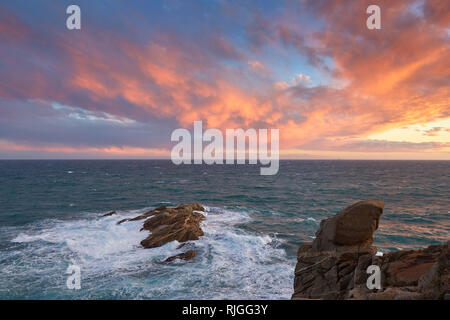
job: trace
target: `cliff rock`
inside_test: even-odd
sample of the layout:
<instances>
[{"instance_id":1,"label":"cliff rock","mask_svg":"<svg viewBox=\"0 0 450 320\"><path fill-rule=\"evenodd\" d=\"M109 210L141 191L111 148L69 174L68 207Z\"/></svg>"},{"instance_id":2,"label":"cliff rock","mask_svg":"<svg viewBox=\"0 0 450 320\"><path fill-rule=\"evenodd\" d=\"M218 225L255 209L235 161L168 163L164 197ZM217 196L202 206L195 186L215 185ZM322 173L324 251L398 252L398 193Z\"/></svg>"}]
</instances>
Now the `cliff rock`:
<instances>
[{"instance_id":1,"label":"cliff rock","mask_svg":"<svg viewBox=\"0 0 450 320\"><path fill-rule=\"evenodd\" d=\"M332 217L322 221L313 243L304 243L299 247L295 272L293 299L439 299L444 299L450 292L450 241L443 245L434 245L422 250L414 250L390 252L381 256L376 256L377 249L373 245L373 234L377 229L384 207L383 202L371 200L358 202L344 209ZM368 278L367 269L371 264L380 267L381 275L381 288L369 290L365 284Z\"/></svg>"}]
</instances>

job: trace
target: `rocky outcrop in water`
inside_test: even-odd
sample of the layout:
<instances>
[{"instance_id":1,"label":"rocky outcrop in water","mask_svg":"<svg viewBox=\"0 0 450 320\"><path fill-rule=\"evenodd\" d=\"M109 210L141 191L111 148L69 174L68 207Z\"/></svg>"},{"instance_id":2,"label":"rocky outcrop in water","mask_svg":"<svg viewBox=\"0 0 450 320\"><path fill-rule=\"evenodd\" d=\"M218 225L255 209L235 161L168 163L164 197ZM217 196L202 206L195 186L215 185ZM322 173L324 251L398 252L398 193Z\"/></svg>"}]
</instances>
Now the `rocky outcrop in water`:
<instances>
[{"instance_id":1,"label":"rocky outcrop in water","mask_svg":"<svg viewBox=\"0 0 450 320\"><path fill-rule=\"evenodd\" d=\"M188 204L182 204L176 207L172 207L160 206L144 214L131 219L123 219L117 223L120 224L129 221L145 220L141 231L146 230L151 232L145 239L141 241L141 245L145 248L153 248L162 246L171 241L177 241L182 243L193 240L197 240L204 234L199 223L205 218L202 213L205 209L199 203L192 203ZM190 250L167 259L164 262L170 262L176 259L188 260L195 257L195 250Z\"/></svg>"},{"instance_id":2,"label":"rocky outcrop in water","mask_svg":"<svg viewBox=\"0 0 450 320\"><path fill-rule=\"evenodd\" d=\"M422 250L415 250L391 252L381 256L376 255L377 249L373 245L373 234L377 228L384 208L383 201L360 201L344 209L333 217L322 221L313 243L305 243L300 246L297 257L298 262L295 269L294 292L292 299L440 299L447 298L450 291L450 241L443 245L434 245ZM381 289L367 289L366 282L369 276L366 269L371 265L379 266L381 273Z\"/></svg>"},{"instance_id":3,"label":"rocky outcrop in water","mask_svg":"<svg viewBox=\"0 0 450 320\"><path fill-rule=\"evenodd\" d=\"M185 252L168 258L163 262L171 262L177 259L185 260L189 260L194 258L196 254L197 253L193 250L189 250Z\"/></svg>"},{"instance_id":4,"label":"rocky outcrop in water","mask_svg":"<svg viewBox=\"0 0 450 320\"><path fill-rule=\"evenodd\" d=\"M151 248L158 247L175 240L179 242L185 242L191 240L197 240L204 234L200 226L200 222L205 218L199 211L204 211L203 207L197 203L193 203L191 204L184 204L177 207L167 208L162 209L144 222L143 229L146 230L151 231L151 234L145 239L141 241L141 245L146 248Z\"/></svg>"},{"instance_id":5,"label":"rocky outcrop in water","mask_svg":"<svg viewBox=\"0 0 450 320\"><path fill-rule=\"evenodd\" d=\"M116 215L116 211L114 211L116 210L112 211L108 213L102 215L102 217L113 216L111 215Z\"/></svg>"}]
</instances>

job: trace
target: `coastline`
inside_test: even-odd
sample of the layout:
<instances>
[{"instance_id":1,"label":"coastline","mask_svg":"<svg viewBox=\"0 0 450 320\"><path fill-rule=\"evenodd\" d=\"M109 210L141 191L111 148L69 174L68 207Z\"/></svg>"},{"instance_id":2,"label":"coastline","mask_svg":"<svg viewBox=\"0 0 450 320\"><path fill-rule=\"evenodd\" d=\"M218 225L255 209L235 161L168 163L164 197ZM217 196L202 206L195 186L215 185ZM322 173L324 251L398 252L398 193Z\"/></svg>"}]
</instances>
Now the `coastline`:
<instances>
[{"instance_id":1,"label":"coastline","mask_svg":"<svg viewBox=\"0 0 450 320\"><path fill-rule=\"evenodd\" d=\"M332 217L321 221L319 229L313 242L304 243L299 247L297 257L298 261L295 272L293 300L314 299L337 300L345 299L368 300L408 300L441 299L450 300L450 241L442 245L434 245L422 250L401 250L384 254L373 245L374 234L378 227L384 208L383 201L368 200L355 203L345 208ZM146 250L162 246L171 241L179 243L178 249L184 248L183 252L168 258L160 263L170 263L179 260L189 261L196 255L194 242L204 235L200 222L205 219L203 206L197 203L191 204L181 204L175 207L161 206L136 217L119 221L117 225L129 221L145 220L140 231L148 230L151 234L140 243ZM370 269L375 269L379 272L378 287L374 288L369 287ZM102 216L112 216L114 211Z\"/></svg>"}]
</instances>

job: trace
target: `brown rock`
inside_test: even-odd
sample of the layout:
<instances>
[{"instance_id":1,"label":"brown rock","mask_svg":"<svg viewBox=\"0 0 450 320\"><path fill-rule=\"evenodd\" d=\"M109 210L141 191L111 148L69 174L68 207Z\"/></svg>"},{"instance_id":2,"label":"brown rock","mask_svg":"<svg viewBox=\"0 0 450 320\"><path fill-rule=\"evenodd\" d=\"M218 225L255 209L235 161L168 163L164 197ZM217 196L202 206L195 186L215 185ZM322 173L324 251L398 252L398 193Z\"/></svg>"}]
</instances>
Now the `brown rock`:
<instances>
[{"instance_id":1,"label":"brown rock","mask_svg":"<svg viewBox=\"0 0 450 320\"><path fill-rule=\"evenodd\" d=\"M367 295L367 299L370 300L392 300L396 299L397 296L405 293L404 291L399 288L388 288L384 290L377 292L372 292Z\"/></svg>"},{"instance_id":2,"label":"brown rock","mask_svg":"<svg viewBox=\"0 0 450 320\"><path fill-rule=\"evenodd\" d=\"M449 241L442 247L442 251L440 252L436 262L430 269L430 270L421 277L418 281L418 287L420 292L423 293L426 299L447 299L450 294L450 241Z\"/></svg>"},{"instance_id":3,"label":"brown rock","mask_svg":"<svg viewBox=\"0 0 450 320\"><path fill-rule=\"evenodd\" d=\"M145 248L153 248L161 246L169 242L174 241L183 242L177 248L184 247L187 241L193 240L197 240L204 234L200 226L200 222L205 218L202 213L205 209L199 203L192 203L188 204L184 204L174 207L161 206L156 208L136 217L129 219L123 219L116 223L119 224L129 221L136 221L146 219L140 231L147 230L151 232L145 239L141 241L141 245ZM195 250L189 250L183 253L167 258L164 263L170 262L176 259L189 260L195 257Z\"/></svg>"},{"instance_id":4,"label":"brown rock","mask_svg":"<svg viewBox=\"0 0 450 320\"><path fill-rule=\"evenodd\" d=\"M103 217L112 216L112 215L116 215L116 211L114 211L116 210L112 211L101 216Z\"/></svg>"},{"instance_id":5,"label":"brown rock","mask_svg":"<svg viewBox=\"0 0 450 320\"><path fill-rule=\"evenodd\" d=\"M316 234L316 238L311 246L314 251L332 251L339 250L338 246L349 246L342 251L348 251L352 249L352 245L357 250L370 247L373 241L373 234L378 227L379 220L384 208L384 202L375 200L368 200L358 202L342 210L336 215L321 222L320 227Z\"/></svg>"},{"instance_id":6,"label":"brown rock","mask_svg":"<svg viewBox=\"0 0 450 320\"><path fill-rule=\"evenodd\" d=\"M360 201L346 208L337 214L336 217L337 222L334 242L339 245L354 245L363 243L367 241L373 242L373 234L378 227L379 221L384 209L384 204L382 201L371 200L367 201Z\"/></svg>"},{"instance_id":7,"label":"brown rock","mask_svg":"<svg viewBox=\"0 0 450 320\"><path fill-rule=\"evenodd\" d=\"M149 217L157 214L163 211L168 207L165 206L161 206L156 208L152 210L151 210L144 214L138 216L131 219L127 219L127 221L136 221L148 218Z\"/></svg>"},{"instance_id":8,"label":"brown rock","mask_svg":"<svg viewBox=\"0 0 450 320\"><path fill-rule=\"evenodd\" d=\"M359 257L357 265L354 271L353 284L354 288L360 285L364 288L366 288L365 284L367 280L367 275L366 271L369 265L373 264L372 261L372 255L368 254L366 254Z\"/></svg>"},{"instance_id":9,"label":"brown rock","mask_svg":"<svg viewBox=\"0 0 450 320\"><path fill-rule=\"evenodd\" d=\"M144 222L143 229L146 230L151 231L151 234L145 239L141 241L141 245L146 248L151 248L158 247L175 240L179 242L185 242L191 240L197 240L204 234L200 226L200 222L205 218L202 214L194 211L204 211L203 207L197 203L190 204L185 204L175 207L167 207L157 212L152 212L150 217Z\"/></svg>"},{"instance_id":10,"label":"brown rock","mask_svg":"<svg viewBox=\"0 0 450 320\"><path fill-rule=\"evenodd\" d=\"M298 256L305 252L309 251L310 250L312 246L312 242L306 242L302 244L301 244L298 250L297 255Z\"/></svg>"},{"instance_id":11,"label":"brown rock","mask_svg":"<svg viewBox=\"0 0 450 320\"><path fill-rule=\"evenodd\" d=\"M346 297L346 299L353 300L366 300L370 292L367 288L362 286L358 286L350 290L349 291Z\"/></svg>"},{"instance_id":12,"label":"brown rock","mask_svg":"<svg viewBox=\"0 0 450 320\"><path fill-rule=\"evenodd\" d=\"M379 220L384 208L382 201L361 201L339 212L336 216L322 221L313 243L305 243L300 246L297 255L297 264L295 269L294 288L292 299L361 299L382 300L389 299L406 300L429 299L445 299L450 293L450 241L444 245L434 245L422 250L396 251L388 253L382 256L375 256L376 248L372 246L374 232L378 227ZM368 265L378 265L381 270L381 289L372 291L365 286L368 276L366 272Z\"/></svg>"},{"instance_id":13,"label":"brown rock","mask_svg":"<svg viewBox=\"0 0 450 320\"><path fill-rule=\"evenodd\" d=\"M417 286L420 278L425 274L429 272L437 260L437 255L439 254L427 252L427 250L413 250L409 251L403 251L389 253L381 259L382 270L385 277L385 285L401 287L399 286Z\"/></svg>"},{"instance_id":14,"label":"brown rock","mask_svg":"<svg viewBox=\"0 0 450 320\"><path fill-rule=\"evenodd\" d=\"M186 260L190 260L194 258L196 254L194 250L189 250L189 251L182 253L168 258L163 262L170 262L175 260L176 259Z\"/></svg>"},{"instance_id":15,"label":"brown rock","mask_svg":"<svg viewBox=\"0 0 450 320\"><path fill-rule=\"evenodd\" d=\"M119 221L115 224L119 225L129 220L130 219L123 219Z\"/></svg>"},{"instance_id":16,"label":"brown rock","mask_svg":"<svg viewBox=\"0 0 450 320\"><path fill-rule=\"evenodd\" d=\"M200 226L200 222L205 218L200 212L206 211L199 203L191 203L189 204L184 204L174 207L161 206L156 208L136 217L129 219L129 218L120 220L117 225L129 221L136 221L146 219L140 231L147 230L151 232L148 237L141 241L141 245L145 248L153 248L158 247L175 240L182 243L177 248L184 247L186 241L197 240L204 234ZM196 254L194 250L189 250L185 252L168 258L161 263L173 262L176 259L189 260L194 258Z\"/></svg>"}]
</instances>

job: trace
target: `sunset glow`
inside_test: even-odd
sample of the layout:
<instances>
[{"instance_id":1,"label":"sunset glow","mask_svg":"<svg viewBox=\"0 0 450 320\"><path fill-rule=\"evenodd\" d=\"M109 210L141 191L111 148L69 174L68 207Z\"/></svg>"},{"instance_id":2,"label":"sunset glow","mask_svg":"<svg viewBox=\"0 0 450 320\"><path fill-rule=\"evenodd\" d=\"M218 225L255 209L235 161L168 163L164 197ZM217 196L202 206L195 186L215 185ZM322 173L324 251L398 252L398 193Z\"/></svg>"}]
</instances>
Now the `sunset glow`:
<instances>
[{"instance_id":1,"label":"sunset glow","mask_svg":"<svg viewBox=\"0 0 450 320\"><path fill-rule=\"evenodd\" d=\"M106 5L91 1L76 1L82 9L83 30L69 31L64 26L66 1L43 1L32 10L22 10L28 1L13 1L0 6L0 158L169 158L171 146L170 134L176 127L191 128L194 121L201 120L208 128L276 128L280 130L280 156L286 159L450 159L450 2L433 0L415 1L275 1L243 1L239 7L225 1L111 1ZM382 30L368 30L365 25L367 4L378 4L382 11Z\"/></svg>"}]
</instances>

